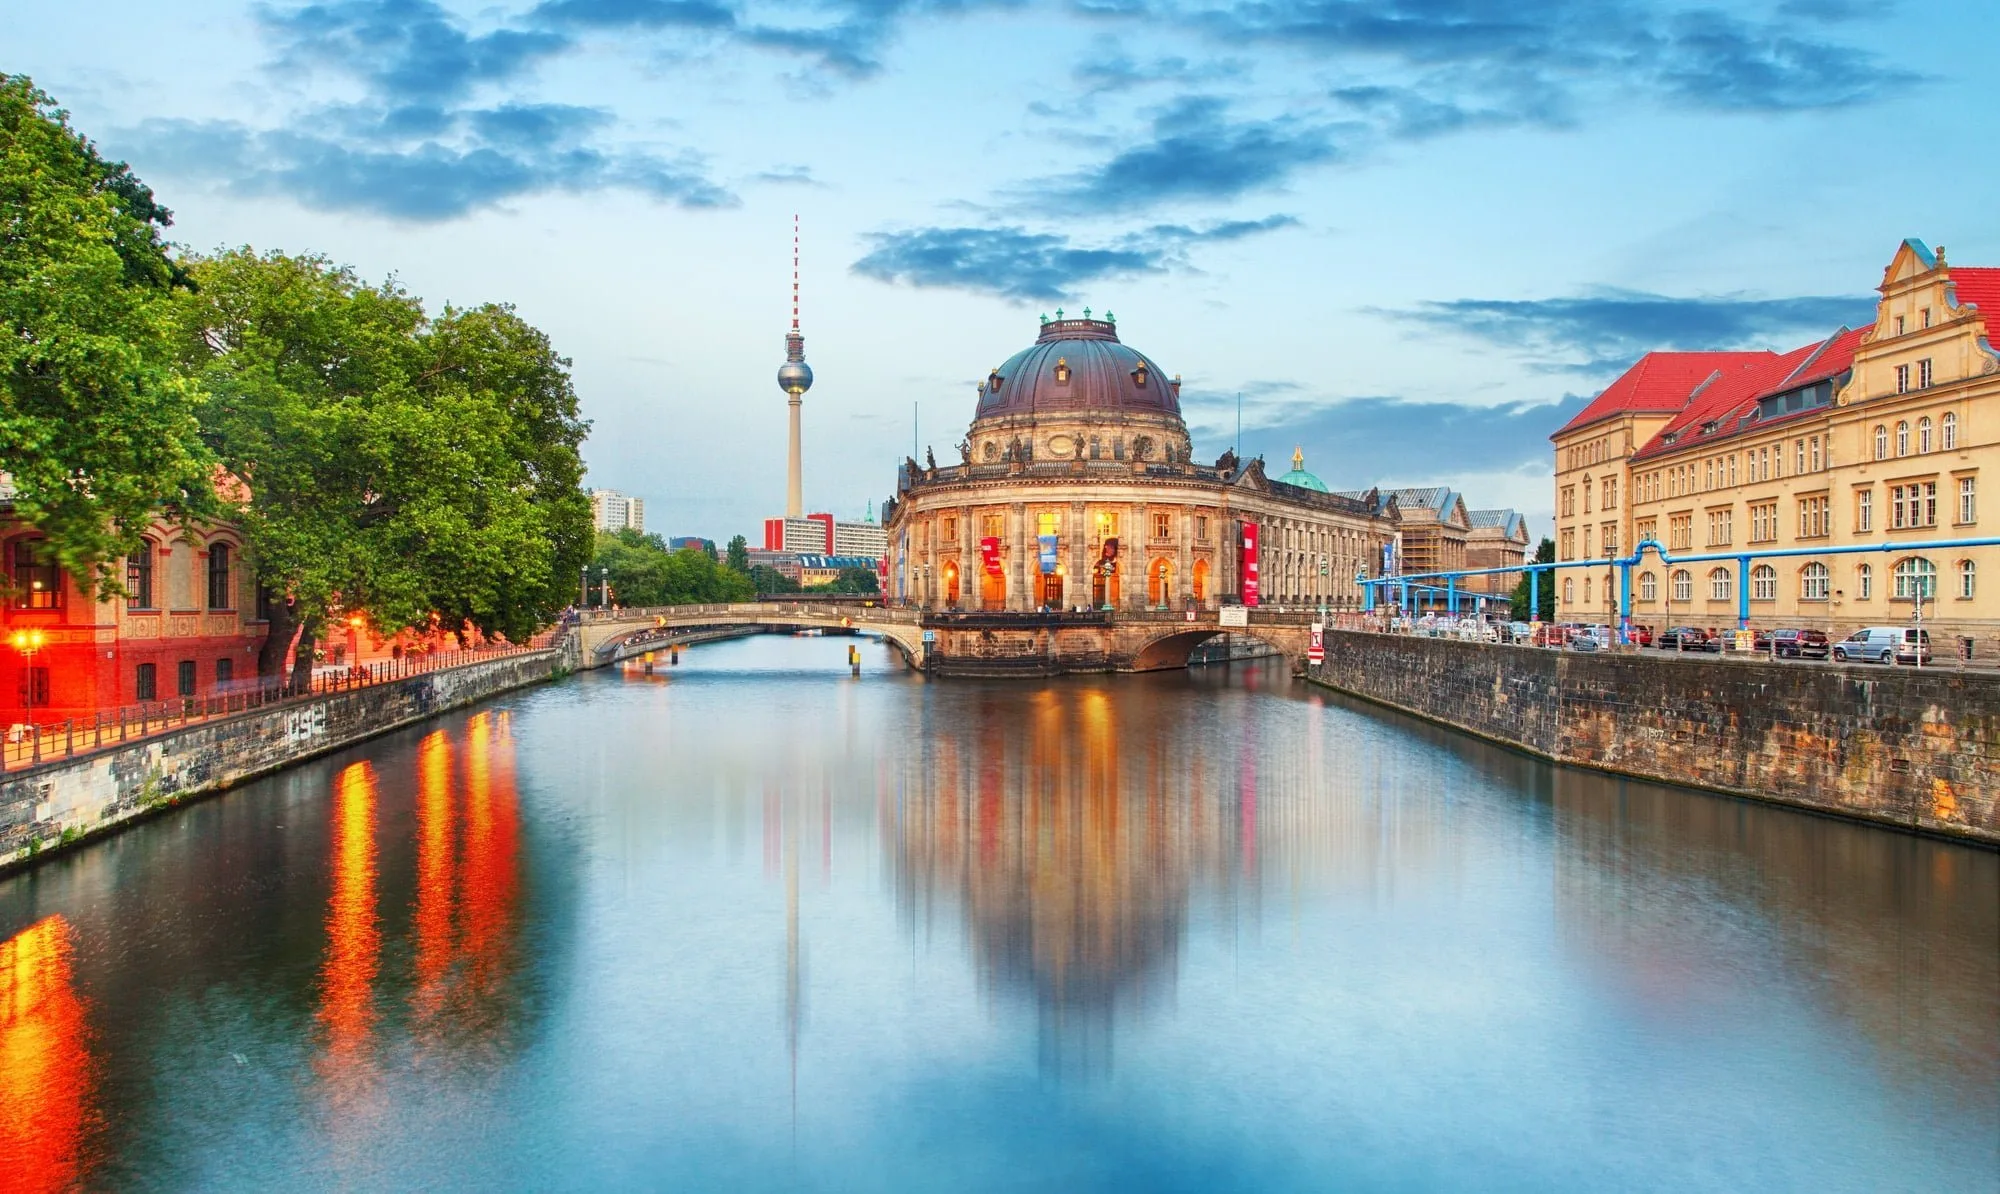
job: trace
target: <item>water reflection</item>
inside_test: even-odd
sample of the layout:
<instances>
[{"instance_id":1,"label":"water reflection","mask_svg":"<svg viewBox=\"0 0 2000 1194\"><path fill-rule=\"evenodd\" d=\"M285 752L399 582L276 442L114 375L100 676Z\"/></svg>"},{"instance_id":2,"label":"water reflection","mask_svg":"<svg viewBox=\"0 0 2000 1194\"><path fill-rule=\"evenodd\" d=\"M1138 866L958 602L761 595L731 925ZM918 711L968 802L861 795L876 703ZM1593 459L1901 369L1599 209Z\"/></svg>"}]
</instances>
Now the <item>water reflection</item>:
<instances>
[{"instance_id":1,"label":"water reflection","mask_svg":"<svg viewBox=\"0 0 2000 1194\"><path fill-rule=\"evenodd\" d=\"M91 1123L92 1062L86 1033L85 1006L73 987L70 928L64 918L54 914L30 926L0 945L0 1184L13 1191L53 1191L74 1187L82 1173L84 1140Z\"/></svg>"},{"instance_id":2,"label":"water reflection","mask_svg":"<svg viewBox=\"0 0 2000 1194\"><path fill-rule=\"evenodd\" d=\"M346 767L337 776L332 804L331 886L326 915L326 953L321 975L318 1017L326 1038L319 1069L339 1093L351 1094L362 1080L375 1016L374 985L380 965L381 935L377 906L375 822L376 786L373 768L364 761Z\"/></svg>"}]
</instances>

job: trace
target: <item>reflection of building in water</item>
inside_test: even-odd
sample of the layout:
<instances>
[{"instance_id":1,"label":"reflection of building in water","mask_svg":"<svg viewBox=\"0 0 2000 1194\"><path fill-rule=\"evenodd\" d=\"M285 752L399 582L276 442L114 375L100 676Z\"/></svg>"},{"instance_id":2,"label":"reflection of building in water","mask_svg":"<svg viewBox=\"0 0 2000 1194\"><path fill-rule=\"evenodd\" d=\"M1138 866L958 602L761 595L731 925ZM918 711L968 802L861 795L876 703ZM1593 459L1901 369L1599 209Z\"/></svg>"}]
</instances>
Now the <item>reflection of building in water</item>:
<instances>
[{"instance_id":1,"label":"reflection of building in water","mask_svg":"<svg viewBox=\"0 0 2000 1194\"><path fill-rule=\"evenodd\" d=\"M49 916L0 944L0 1184L13 1191L54 1191L75 1188L82 1175L84 1138L91 1125L92 1060L88 1050L85 1005L73 989L69 925L59 916Z\"/></svg>"},{"instance_id":2,"label":"reflection of building in water","mask_svg":"<svg viewBox=\"0 0 2000 1194\"><path fill-rule=\"evenodd\" d=\"M1852 1021L1877 1045L1873 1058L1892 1080L1910 1083L1943 1073L1972 1076L1951 1085L1991 1093L1984 1107L1964 1107L1965 1123L2000 1125L2000 950L2000 874L1977 850L1645 783L1557 768L1555 784L1555 895L1564 942L1638 1006L1656 1015L1702 1017L1736 994L1742 976L1777 963L1813 1002ZM1988 948L1965 950L1966 941L1987 942Z\"/></svg>"},{"instance_id":3,"label":"reflection of building in water","mask_svg":"<svg viewBox=\"0 0 2000 1194\"><path fill-rule=\"evenodd\" d=\"M1140 727L1155 728L1141 692L1079 687L972 694L970 731L923 736L924 746L906 760L901 813L883 820L898 873L899 900L914 925L932 916L932 900L960 900L976 965L989 988L1030 996L1041 1008L1045 1059L1064 1064L1104 1060L1114 1014L1144 1004L1175 977L1192 884L1200 874L1231 882L1251 837L1241 820L1254 805L1254 790L1239 790L1234 763L1202 752L1159 752L1131 734Z\"/></svg>"},{"instance_id":4,"label":"reflection of building in water","mask_svg":"<svg viewBox=\"0 0 2000 1194\"><path fill-rule=\"evenodd\" d=\"M381 939L377 907L375 823L376 780L369 762L356 762L338 773L332 806L331 885L326 916L327 950L321 973L319 1019L326 1037L321 1070L331 1080L343 1083L360 1076L374 1021L374 982L379 968Z\"/></svg>"}]
</instances>

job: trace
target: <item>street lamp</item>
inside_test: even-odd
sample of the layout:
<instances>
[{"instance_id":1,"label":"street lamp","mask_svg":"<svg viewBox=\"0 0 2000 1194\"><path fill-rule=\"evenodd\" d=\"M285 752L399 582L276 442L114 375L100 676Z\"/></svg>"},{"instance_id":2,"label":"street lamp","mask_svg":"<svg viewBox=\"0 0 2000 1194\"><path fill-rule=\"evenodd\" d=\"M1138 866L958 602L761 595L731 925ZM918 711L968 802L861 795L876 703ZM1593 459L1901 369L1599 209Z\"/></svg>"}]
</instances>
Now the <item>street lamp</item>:
<instances>
[{"instance_id":1,"label":"street lamp","mask_svg":"<svg viewBox=\"0 0 2000 1194\"><path fill-rule=\"evenodd\" d=\"M25 702L27 714L26 720L32 724L36 688L32 662L34 656L44 644L45 636L42 630L36 628L16 629L10 637L10 645L23 656Z\"/></svg>"}]
</instances>

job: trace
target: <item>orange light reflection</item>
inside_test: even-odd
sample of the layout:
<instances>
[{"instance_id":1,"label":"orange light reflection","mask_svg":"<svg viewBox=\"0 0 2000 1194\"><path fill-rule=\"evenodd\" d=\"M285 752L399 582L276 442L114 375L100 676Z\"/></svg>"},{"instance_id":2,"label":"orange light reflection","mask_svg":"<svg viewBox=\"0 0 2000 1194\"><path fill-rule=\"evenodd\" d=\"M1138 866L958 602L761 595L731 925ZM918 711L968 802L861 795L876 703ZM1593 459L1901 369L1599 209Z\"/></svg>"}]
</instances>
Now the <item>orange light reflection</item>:
<instances>
[{"instance_id":1,"label":"orange light reflection","mask_svg":"<svg viewBox=\"0 0 2000 1194\"><path fill-rule=\"evenodd\" d=\"M415 989L412 998L420 1019L434 1015L442 1001L443 987L453 956L453 926L456 862L453 802L451 744L446 732L440 730L427 735L419 745L418 774L416 907L414 917L415 947Z\"/></svg>"},{"instance_id":2,"label":"orange light reflection","mask_svg":"<svg viewBox=\"0 0 2000 1194\"><path fill-rule=\"evenodd\" d=\"M68 924L62 917L50 915L0 945L0 1181L10 1190L33 1191L69 1189L79 1184L83 1169L82 1146L90 1120L92 1060L87 1047L86 1005L73 989Z\"/></svg>"},{"instance_id":3,"label":"orange light reflection","mask_svg":"<svg viewBox=\"0 0 2000 1194\"><path fill-rule=\"evenodd\" d=\"M379 968L380 930L377 912L375 820L376 782L371 766L364 761L345 768L336 778L331 859L332 883L326 922L328 945L321 978L321 999L318 1017L326 1032L326 1049L321 1062L322 1072L329 1077L351 1078L369 1043L374 1018L373 985Z\"/></svg>"}]
</instances>

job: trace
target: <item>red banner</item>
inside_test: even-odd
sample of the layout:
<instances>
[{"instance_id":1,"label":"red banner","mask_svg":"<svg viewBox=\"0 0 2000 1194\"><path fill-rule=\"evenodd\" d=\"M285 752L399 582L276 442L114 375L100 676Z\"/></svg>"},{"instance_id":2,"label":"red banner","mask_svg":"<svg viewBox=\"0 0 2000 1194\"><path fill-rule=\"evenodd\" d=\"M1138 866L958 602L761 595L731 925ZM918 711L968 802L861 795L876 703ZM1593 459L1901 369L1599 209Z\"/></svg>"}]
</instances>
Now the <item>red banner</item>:
<instances>
[{"instance_id":1,"label":"red banner","mask_svg":"<svg viewBox=\"0 0 2000 1194\"><path fill-rule=\"evenodd\" d=\"M1253 607L1259 604L1260 587L1259 570L1259 527L1256 523L1242 522L1240 566L1242 605Z\"/></svg>"},{"instance_id":2,"label":"red banner","mask_svg":"<svg viewBox=\"0 0 2000 1194\"><path fill-rule=\"evenodd\" d=\"M999 576L1004 573L1000 558L1001 546L999 537L988 536L981 539L980 546L983 565L986 575Z\"/></svg>"},{"instance_id":3,"label":"red banner","mask_svg":"<svg viewBox=\"0 0 2000 1194\"><path fill-rule=\"evenodd\" d=\"M1101 568L1104 575L1109 576L1117 571L1116 561L1119 548L1119 540L1115 537L1108 537L1103 542L1101 553Z\"/></svg>"}]
</instances>

